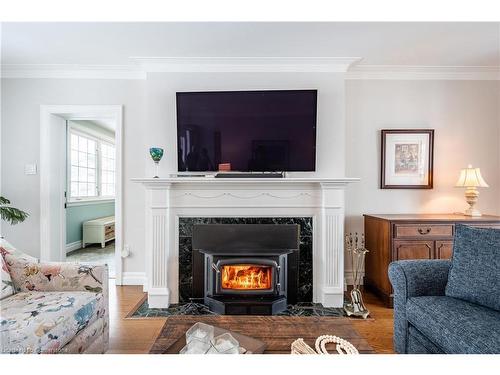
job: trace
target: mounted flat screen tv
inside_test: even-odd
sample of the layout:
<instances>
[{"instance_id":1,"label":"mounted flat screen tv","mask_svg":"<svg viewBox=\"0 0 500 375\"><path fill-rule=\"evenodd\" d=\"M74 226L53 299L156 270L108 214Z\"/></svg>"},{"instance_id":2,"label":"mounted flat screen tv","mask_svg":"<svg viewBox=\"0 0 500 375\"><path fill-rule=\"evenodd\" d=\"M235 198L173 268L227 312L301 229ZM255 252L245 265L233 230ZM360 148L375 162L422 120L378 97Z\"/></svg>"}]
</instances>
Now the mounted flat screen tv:
<instances>
[{"instance_id":1,"label":"mounted flat screen tv","mask_svg":"<svg viewBox=\"0 0 500 375\"><path fill-rule=\"evenodd\" d=\"M189 171L203 172L220 170L246 172L301 171L315 171L317 100L317 90L273 90L261 91L177 92L177 101L178 172Z\"/></svg>"}]
</instances>

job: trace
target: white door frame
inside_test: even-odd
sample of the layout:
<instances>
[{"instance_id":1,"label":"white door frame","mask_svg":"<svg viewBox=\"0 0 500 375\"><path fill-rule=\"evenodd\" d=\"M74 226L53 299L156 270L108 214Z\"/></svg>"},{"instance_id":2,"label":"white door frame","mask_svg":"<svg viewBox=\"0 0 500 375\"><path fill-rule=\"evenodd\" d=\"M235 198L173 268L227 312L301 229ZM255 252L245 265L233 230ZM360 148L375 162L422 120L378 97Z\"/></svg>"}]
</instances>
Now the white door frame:
<instances>
[{"instance_id":1,"label":"white door frame","mask_svg":"<svg viewBox=\"0 0 500 375\"><path fill-rule=\"evenodd\" d=\"M116 153L116 186L115 209L115 250L116 284L122 285L122 259L121 255L122 243L122 225L123 221L122 212L122 186L123 170L122 155L123 133L123 105L40 105L40 257L42 261L64 261L66 254L66 225L64 205L65 200L64 195L67 183L65 175L66 167L65 147L58 144L56 133L64 129L52 129L57 125L55 119L60 118L67 120L72 119L86 119L111 118L116 121L115 141ZM52 163L54 151L60 155L61 164Z\"/></svg>"}]
</instances>

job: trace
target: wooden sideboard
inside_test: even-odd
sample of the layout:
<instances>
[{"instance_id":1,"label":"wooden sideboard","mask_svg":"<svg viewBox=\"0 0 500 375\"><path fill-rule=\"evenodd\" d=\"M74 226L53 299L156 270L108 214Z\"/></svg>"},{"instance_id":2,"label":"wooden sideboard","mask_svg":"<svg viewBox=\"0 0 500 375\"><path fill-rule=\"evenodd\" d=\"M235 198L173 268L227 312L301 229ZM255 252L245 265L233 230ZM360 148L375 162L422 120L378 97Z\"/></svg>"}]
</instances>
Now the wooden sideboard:
<instances>
[{"instance_id":1,"label":"wooden sideboard","mask_svg":"<svg viewBox=\"0 0 500 375\"><path fill-rule=\"evenodd\" d=\"M392 307L393 290L388 277L388 266L392 261L410 259L451 259L455 224L460 223L480 227L500 228L500 217L484 215L480 217L473 217L456 214L396 214L380 215L364 214L364 230L366 247L369 251L366 257L364 286L382 298L386 306Z\"/></svg>"}]
</instances>

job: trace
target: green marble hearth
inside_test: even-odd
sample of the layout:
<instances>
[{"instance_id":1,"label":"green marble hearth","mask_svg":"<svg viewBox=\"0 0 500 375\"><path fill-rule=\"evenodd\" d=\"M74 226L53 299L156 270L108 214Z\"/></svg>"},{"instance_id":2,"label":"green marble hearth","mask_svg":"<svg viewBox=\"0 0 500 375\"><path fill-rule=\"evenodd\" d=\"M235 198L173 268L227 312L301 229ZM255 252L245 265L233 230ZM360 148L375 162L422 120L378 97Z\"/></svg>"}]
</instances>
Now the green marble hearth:
<instances>
[{"instance_id":1,"label":"green marble hearth","mask_svg":"<svg viewBox=\"0 0 500 375\"><path fill-rule=\"evenodd\" d=\"M143 299L145 300L131 313L126 318L148 318L165 317L183 315L218 315L209 310L207 306L201 303L193 302L176 304L172 304L169 308L149 308L147 299ZM346 316L342 308L327 308L318 303L305 302L294 305L289 305L288 309L276 315L285 316L318 316L341 317Z\"/></svg>"}]
</instances>

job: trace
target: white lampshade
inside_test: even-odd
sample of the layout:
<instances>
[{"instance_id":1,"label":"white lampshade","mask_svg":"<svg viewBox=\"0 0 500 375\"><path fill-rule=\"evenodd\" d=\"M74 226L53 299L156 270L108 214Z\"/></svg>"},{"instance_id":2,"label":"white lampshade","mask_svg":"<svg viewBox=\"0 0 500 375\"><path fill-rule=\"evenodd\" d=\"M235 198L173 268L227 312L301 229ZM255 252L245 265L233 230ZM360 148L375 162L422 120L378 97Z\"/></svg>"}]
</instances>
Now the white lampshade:
<instances>
[{"instance_id":1,"label":"white lampshade","mask_svg":"<svg viewBox=\"0 0 500 375\"><path fill-rule=\"evenodd\" d=\"M481 175L480 168L474 168L470 165L466 168L461 170L459 178L456 184L457 187L490 187L486 182Z\"/></svg>"}]
</instances>

